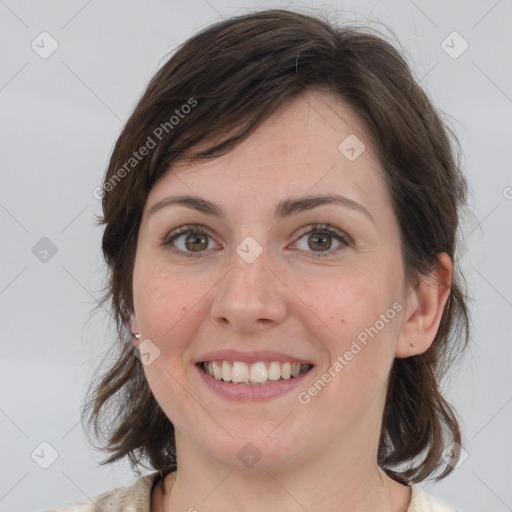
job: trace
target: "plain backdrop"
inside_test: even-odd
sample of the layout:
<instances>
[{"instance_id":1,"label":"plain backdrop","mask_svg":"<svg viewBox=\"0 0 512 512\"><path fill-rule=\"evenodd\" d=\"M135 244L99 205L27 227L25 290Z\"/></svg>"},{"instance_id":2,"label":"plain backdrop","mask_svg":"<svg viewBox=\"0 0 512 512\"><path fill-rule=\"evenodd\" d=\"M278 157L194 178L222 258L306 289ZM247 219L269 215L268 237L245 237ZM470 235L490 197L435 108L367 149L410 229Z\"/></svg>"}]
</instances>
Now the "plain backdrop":
<instances>
[{"instance_id":1,"label":"plain backdrop","mask_svg":"<svg viewBox=\"0 0 512 512\"><path fill-rule=\"evenodd\" d=\"M102 230L93 223L101 203L92 193L99 186L115 140L151 76L166 59L169 52L201 28L230 15L268 7L312 9L308 2L204 0L172 1L81 0L65 1L32 1L0 0L0 211L1 233L0 296L0 511L29 512L92 497L115 487L132 483L140 476L130 472L128 464L98 468L102 455L88 447L80 423L80 406L93 372L113 338L105 311L93 312L105 274L100 249ZM470 204L473 215L464 220L464 242L461 266L467 277L473 317L472 340L463 365L445 381L445 391L458 411L464 433L465 460L443 482L423 482L426 491L468 512L512 510L512 379L511 375L512 257L512 137L511 0L478 0L427 1L418 0L314 2L315 12L329 12L331 19L360 21L380 30L402 49L418 80L456 132L463 149L462 164L471 185Z\"/></svg>"}]
</instances>

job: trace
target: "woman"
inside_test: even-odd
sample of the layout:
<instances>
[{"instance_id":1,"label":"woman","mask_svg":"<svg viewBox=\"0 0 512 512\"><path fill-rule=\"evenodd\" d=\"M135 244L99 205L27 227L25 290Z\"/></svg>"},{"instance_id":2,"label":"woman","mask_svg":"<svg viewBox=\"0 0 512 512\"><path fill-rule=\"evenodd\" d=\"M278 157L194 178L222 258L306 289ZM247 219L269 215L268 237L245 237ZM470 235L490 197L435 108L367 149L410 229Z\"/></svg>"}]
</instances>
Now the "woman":
<instances>
[{"instance_id":1,"label":"woman","mask_svg":"<svg viewBox=\"0 0 512 512\"><path fill-rule=\"evenodd\" d=\"M465 202L465 181L455 160L447 128L396 50L380 37L354 28L333 26L318 18L283 10L267 10L222 21L187 40L153 78L116 142L101 192L105 227L102 248L111 274L104 300L111 300L119 331L118 358L100 381L83 412L111 455L104 464L128 456L134 468L140 464L155 470L127 488L119 488L85 502L54 510L210 511L447 511L455 509L421 490L419 483L430 477L443 478L455 468L462 439L455 413L439 391L439 380L468 343L468 313L454 257L459 208Z\"/></svg>"}]
</instances>

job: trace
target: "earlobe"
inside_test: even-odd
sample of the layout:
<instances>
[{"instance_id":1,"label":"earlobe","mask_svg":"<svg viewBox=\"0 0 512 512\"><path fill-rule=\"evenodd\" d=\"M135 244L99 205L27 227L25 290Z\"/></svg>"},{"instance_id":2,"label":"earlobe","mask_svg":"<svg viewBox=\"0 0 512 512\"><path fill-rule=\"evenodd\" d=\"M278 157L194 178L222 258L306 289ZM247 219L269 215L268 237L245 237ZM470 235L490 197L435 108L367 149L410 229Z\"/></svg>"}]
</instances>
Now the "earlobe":
<instances>
[{"instance_id":1,"label":"earlobe","mask_svg":"<svg viewBox=\"0 0 512 512\"><path fill-rule=\"evenodd\" d=\"M131 331L132 335L138 334L140 333L140 329L136 318L134 314L132 314L131 317Z\"/></svg>"},{"instance_id":2,"label":"earlobe","mask_svg":"<svg viewBox=\"0 0 512 512\"><path fill-rule=\"evenodd\" d=\"M450 257L445 253L439 253L437 269L427 276L422 276L420 283L416 289L412 289L408 296L402 325L395 351L395 357L403 358L424 353L431 345L437 333L445 306L449 296L453 265Z\"/></svg>"}]
</instances>

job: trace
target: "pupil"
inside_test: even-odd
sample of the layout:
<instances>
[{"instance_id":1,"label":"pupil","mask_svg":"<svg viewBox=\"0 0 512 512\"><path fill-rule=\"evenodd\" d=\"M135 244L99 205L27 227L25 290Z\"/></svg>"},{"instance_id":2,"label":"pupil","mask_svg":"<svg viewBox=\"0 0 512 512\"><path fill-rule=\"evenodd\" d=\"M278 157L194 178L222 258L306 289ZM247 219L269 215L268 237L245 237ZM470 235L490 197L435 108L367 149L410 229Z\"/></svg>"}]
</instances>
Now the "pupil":
<instances>
[{"instance_id":1,"label":"pupil","mask_svg":"<svg viewBox=\"0 0 512 512\"><path fill-rule=\"evenodd\" d=\"M316 234L318 235L313 235L310 239L310 240L314 240L314 243L320 245L322 250L323 249L329 249L331 245L330 239L330 235L320 234L321 235ZM319 250L316 248L310 243L309 242L309 247L314 250ZM323 244L322 241L322 237L323 239ZM317 241L320 240L320 242Z\"/></svg>"},{"instance_id":2,"label":"pupil","mask_svg":"<svg viewBox=\"0 0 512 512\"><path fill-rule=\"evenodd\" d=\"M189 235L186 239L186 245L189 250L200 249L198 250L204 249L206 248L208 244L205 236L203 235ZM197 242L201 243L201 241L203 242L201 247L197 245L193 245Z\"/></svg>"}]
</instances>

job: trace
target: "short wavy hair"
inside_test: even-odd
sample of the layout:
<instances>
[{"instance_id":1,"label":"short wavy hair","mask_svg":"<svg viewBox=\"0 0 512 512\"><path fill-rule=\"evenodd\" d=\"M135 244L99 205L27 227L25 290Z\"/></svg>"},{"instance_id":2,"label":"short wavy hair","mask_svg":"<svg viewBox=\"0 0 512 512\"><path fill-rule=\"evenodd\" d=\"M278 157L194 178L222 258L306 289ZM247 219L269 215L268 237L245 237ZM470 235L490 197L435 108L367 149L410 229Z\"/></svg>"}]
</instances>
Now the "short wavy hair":
<instances>
[{"instance_id":1,"label":"short wavy hair","mask_svg":"<svg viewBox=\"0 0 512 512\"><path fill-rule=\"evenodd\" d=\"M460 210L466 202L467 184L459 164L460 146L455 135L414 78L401 52L371 29L332 23L323 17L272 8L233 17L205 28L181 45L154 75L120 134L112 152L101 190L103 215L97 222L105 225L102 244L108 275L101 304L109 303L116 324L115 359L99 379L90 384L81 414L87 436L101 442L97 447L111 455L100 464L112 463L128 455L132 468L149 465L160 472L162 478L177 468L174 427L154 398L134 349L130 332L130 316L133 312L132 280L138 233L143 209L150 190L175 162L207 160L225 154L246 138L279 107L301 93L314 88L338 95L348 102L363 123L383 170L399 225L405 276L416 287L421 277L434 273L438 253L445 252L453 259L454 268L449 295L435 339L426 352L411 357L395 359L390 372L378 452L378 464L392 478L403 483L418 482L436 474L436 481L450 473L454 466L443 461L442 452L452 441L461 444L461 434L455 411L440 392L440 381L466 348L469 340L469 315L462 274L455 259Z\"/></svg>"}]
</instances>

